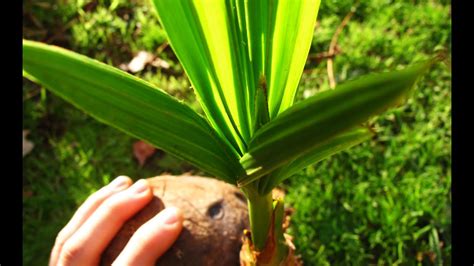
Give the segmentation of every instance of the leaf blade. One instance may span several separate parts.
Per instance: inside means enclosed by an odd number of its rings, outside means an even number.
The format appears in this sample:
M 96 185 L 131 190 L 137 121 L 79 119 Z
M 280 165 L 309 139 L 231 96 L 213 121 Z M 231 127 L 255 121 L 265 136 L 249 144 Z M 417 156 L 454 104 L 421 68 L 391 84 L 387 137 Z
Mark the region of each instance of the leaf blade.
M 407 68 L 403 70 L 367 76 L 342 84 L 334 90 L 330 90 L 319 93 L 293 106 L 259 130 L 249 144 L 249 151 L 242 157 L 240 161 L 247 173 L 247 176 L 239 180 L 239 185 L 246 184 L 297 158 L 300 154 L 304 153 L 334 136 L 352 128 L 360 124 L 375 115 L 379 114 L 389 107 L 395 106 L 405 99 L 419 76 L 425 72 L 434 61 L 422 63 Z
M 313 35 L 314 27 L 318 13 L 321 0 L 302 0 L 300 1 L 277 1 L 273 30 L 269 44 L 269 56 L 272 60 L 267 62 L 266 73 L 268 78 L 269 94 L 269 110 L 271 119 L 275 118 L 281 113 L 292 105 L 310 48 Z
M 206 120 L 184 104 L 148 83 L 122 71 L 97 61 L 70 51 L 57 47 L 36 42 L 23 40 L 23 67 L 26 77 L 32 78 L 77 107 L 85 111 L 100 121 L 117 128 L 133 136 L 146 141 L 193 164 L 206 171 L 228 182 L 234 182 L 236 176 L 239 172 L 238 155 L 236 151 L 219 137 Z
M 247 149 L 246 145 L 255 132 L 255 102 L 257 89 L 268 88 L 268 107 L 271 120 L 292 104 L 310 47 L 314 27 L 321 0 L 303 0 L 299 1 L 281 0 L 252 1 L 230 0 L 219 1 L 199 0 L 153 0 L 156 12 L 168 36 L 171 45 L 191 81 L 205 112 L 212 124 L 218 131 L 243 152 Z
M 242 152 L 246 149 L 246 143 L 250 137 L 250 123 L 248 114 L 249 98 L 242 83 L 245 78 L 238 64 L 242 64 L 240 46 L 235 43 L 236 34 L 235 23 L 232 19 L 234 14 L 227 14 L 232 11 L 226 1 L 213 1 L 211 5 L 207 1 L 191 0 L 153 0 L 158 17 L 168 36 L 170 44 L 184 68 L 202 105 L 205 112 L 214 128 L 232 144 L 236 149 Z
M 270 174 L 262 178 L 263 184 L 259 189 L 260 194 L 268 193 L 276 186 L 288 178 L 305 168 L 309 166 L 317 163 L 335 154 L 348 149 L 356 145 L 357 145 L 373 136 L 373 132 L 369 129 L 364 127 L 360 127 L 341 134 L 322 143 L 294 160 L 290 163 L 277 169 Z

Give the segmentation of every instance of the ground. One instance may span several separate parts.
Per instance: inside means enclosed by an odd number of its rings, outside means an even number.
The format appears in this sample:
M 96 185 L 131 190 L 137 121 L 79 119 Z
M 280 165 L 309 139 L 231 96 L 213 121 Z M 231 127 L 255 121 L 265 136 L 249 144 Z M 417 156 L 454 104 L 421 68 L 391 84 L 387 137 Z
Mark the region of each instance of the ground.
M 310 167 L 289 179 L 282 186 L 287 192 L 287 205 L 295 209 L 290 230 L 298 251 L 307 265 L 449 265 L 451 256 L 451 73 L 448 61 L 437 65 L 419 81 L 412 97 L 406 104 L 371 121 L 378 133 L 373 139 Z M 141 167 L 133 156 L 132 145 L 137 140 L 98 122 L 44 89 L 26 80 L 23 84 L 24 109 L 23 128 L 29 130 L 28 139 L 34 143 L 34 149 L 24 157 L 23 192 L 24 265 L 46 265 L 56 235 L 87 196 L 121 173 L 136 179 L 154 176 L 165 172 L 177 174 L 188 171 L 198 174 L 204 174 L 188 164 L 160 151 L 156 153 Z M 118 67 L 129 62 L 141 49 L 154 54 L 170 64 L 168 69 L 148 66 L 137 75 L 149 81 L 200 110 L 188 81 L 169 46 L 148 1 L 104 1 L 41 0 L 24 2 L 24 38 L 51 43 L 82 53 Z M 341 83 L 363 74 L 400 68 L 429 57 L 440 51 L 451 52 L 450 1 L 405 1 L 371 0 L 361 2 L 339 36 L 336 47 L 339 52 L 334 59 L 335 82 Z M 309 58 L 298 91 L 299 100 L 329 88 L 327 62 L 322 53 L 329 50 L 331 39 L 343 19 L 355 7 L 350 0 L 322 1 Z

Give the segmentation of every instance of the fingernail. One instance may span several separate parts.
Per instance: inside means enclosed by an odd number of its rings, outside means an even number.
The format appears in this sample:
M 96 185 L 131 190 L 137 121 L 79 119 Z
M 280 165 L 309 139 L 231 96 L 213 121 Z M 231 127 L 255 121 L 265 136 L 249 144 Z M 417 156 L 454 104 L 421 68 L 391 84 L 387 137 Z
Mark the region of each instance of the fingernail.
M 129 183 L 129 178 L 125 176 L 119 176 L 116 178 L 109 184 L 110 188 L 111 188 L 115 190 L 121 190 L 127 187 Z
M 163 223 L 170 225 L 174 224 L 177 222 L 178 222 L 180 214 L 180 210 L 174 207 L 168 207 L 163 210 L 161 214 Z
M 147 181 L 143 179 L 141 179 L 139 180 L 129 188 L 130 192 L 137 194 L 139 194 L 148 190 L 149 188 Z

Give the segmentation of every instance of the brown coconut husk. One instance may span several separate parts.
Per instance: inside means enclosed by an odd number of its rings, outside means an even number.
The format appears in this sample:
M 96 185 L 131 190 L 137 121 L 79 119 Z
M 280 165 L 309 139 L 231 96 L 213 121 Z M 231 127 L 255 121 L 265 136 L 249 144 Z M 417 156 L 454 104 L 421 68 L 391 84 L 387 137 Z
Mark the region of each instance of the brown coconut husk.
M 128 221 L 127 221 L 102 255 L 101 265 L 110 265 L 123 249 L 130 238 L 137 229 L 167 206 L 176 206 L 183 210 L 184 218 L 183 229 L 178 239 L 168 251 L 157 261 L 155 265 L 180 266 L 199 266 L 240 265 L 239 254 L 242 244 L 242 232 L 249 227 L 246 200 L 241 191 L 234 186 L 215 179 L 196 176 L 159 176 L 147 179 L 153 189 L 154 198 L 148 205 Z
M 229 265 L 254 266 L 259 253 L 254 251 L 251 242 L 248 214 L 246 200 L 242 192 L 234 186 L 212 178 L 185 175 L 181 176 L 164 175 L 147 179 L 153 190 L 154 197 L 148 205 L 124 224 L 102 255 L 101 265 L 110 265 L 120 253 L 136 230 L 166 207 L 171 205 L 183 209 L 184 218 L 183 229 L 178 239 L 166 253 L 157 261 L 155 265 L 168 266 L 225 266 Z M 289 249 L 289 254 L 287 258 L 280 266 L 303 266 L 301 259 L 295 255 L 295 247 L 292 242 L 292 237 L 285 233 L 285 239 Z M 287 207 L 283 227 L 285 231 L 288 227 L 293 210 Z M 284 198 L 284 190 L 273 190 L 274 198 Z

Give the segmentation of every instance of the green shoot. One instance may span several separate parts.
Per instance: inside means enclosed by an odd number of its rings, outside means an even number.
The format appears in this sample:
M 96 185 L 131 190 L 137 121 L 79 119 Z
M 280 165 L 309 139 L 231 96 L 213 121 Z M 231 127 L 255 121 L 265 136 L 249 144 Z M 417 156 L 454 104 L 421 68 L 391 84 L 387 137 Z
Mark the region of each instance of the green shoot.
M 97 119 L 183 159 L 221 180 L 241 187 L 248 200 L 253 250 L 258 253 L 271 254 L 256 265 L 277 265 L 286 259 L 288 252 L 281 227 L 283 204 L 281 199 L 274 201 L 271 191 L 283 181 L 307 166 L 360 143 L 373 135 L 372 131 L 363 125 L 368 119 L 402 103 L 409 95 L 417 79 L 428 69 L 432 62 L 421 63 L 402 70 L 366 76 L 340 85 L 334 90 L 325 91 L 296 104 L 294 98 L 309 50 L 320 3 L 320 0 L 274 0 L 254 1 L 232 0 L 219 1 L 197 0 L 153 0 L 160 21 L 168 36 L 171 45 L 191 82 L 206 115 L 202 117 L 187 106 L 150 84 L 122 71 L 89 58 L 64 49 L 27 40 L 23 40 L 23 72 L 25 77 L 40 84 Z M 273 241 L 279 244 L 267 246 Z

